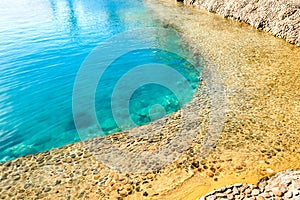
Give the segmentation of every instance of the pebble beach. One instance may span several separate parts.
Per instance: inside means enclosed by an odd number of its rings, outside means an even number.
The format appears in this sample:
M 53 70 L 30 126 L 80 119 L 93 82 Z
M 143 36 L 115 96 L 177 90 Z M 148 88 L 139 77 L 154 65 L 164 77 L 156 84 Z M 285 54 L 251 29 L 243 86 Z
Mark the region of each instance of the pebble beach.
M 184 6 L 169 0 L 152 1 L 146 0 L 144 4 L 168 27 L 173 27 L 181 33 L 186 46 L 195 56 L 204 60 L 205 66 L 198 89 L 191 101 L 180 110 L 152 123 L 123 132 L 72 144 L 34 155 L 30 155 L 0 164 L 0 199 L 6 199 L 210 199 L 241 199 L 245 197 L 249 199 L 299 199 L 299 171 L 290 169 L 300 169 L 300 122 L 300 68 L 300 48 L 242 23 L 226 19 L 206 11 Z
M 269 199 L 300 199 L 299 193 L 300 191 L 300 171 L 294 170 L 286 170 L 288 171 L 281 172 L 273 176 L 269 179 L 266 177 L 261 179 L 258 183 L 254 185 L 250 184 L 234 184 L 229 186 L 223 187 L 208 194 L 200 198 L 198 200 L 221 199 L 242 199 L 246 198 L 255 200 L 256 199 L 260 200 Z

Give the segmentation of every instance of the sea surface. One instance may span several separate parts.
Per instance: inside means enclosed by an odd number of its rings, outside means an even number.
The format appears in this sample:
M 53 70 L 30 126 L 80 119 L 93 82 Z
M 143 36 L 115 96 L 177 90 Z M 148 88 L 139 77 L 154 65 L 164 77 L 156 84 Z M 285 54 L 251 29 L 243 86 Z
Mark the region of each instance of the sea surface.
M 159 28 L 165 27 L 151 13 L 140 0 L 19 0 L 1 0 L 0 5 L 0 162 L 2 162 L 26 155 L 44 151 L 82 140 L 75 127 L 72 110 L 72 97 L 75 79 L 82 64 L 92 50 L 114 36 L 129 31 L 154 27 Z M 97 118 L 101 127 L 101 131 L 95 132 L 87 137 L 102 136 L 149 123 L 179 109 L 185 104 L 191 100 L 199 82 L 199 71 L 181 55 L 193 57 L 182 46 L 182 42 L 177 34 L 168 35 L 158 32 L 152 40 L 156 37 L 161 41 L 159 49 L 145 49 L 128 52 L 112 62 L 103 75 L 96 91 L 95 105 Z M 182 74 L 183 79 L 170 84 L 180 87 L 180 82 L 187 81 L 193 90 L 183 90 L 179 92 L 183 99 L 179 101 L 178 96 L 169 88 L 163 85 L 147 83 L 142 85 L 134 91 L 128 101 L 131 124 L 126 125 L 127 119 L 122 120 L 124 127 L 120 127 L 116 122 L 112 113 L 111 100 L 114 88 L 120 79 L 129 71 L 136 67 L 149 63 L 159 63 L 168 66 Z M 165 51 L 169 47 L 179 49 L 182 53 L 178 55 Z M 123 105 L 112 108 L 117 113 L 123 109 Z M 85 122 L 85 129 L 96 125 Z M 139 39 L 148 39 L 141 35 Z

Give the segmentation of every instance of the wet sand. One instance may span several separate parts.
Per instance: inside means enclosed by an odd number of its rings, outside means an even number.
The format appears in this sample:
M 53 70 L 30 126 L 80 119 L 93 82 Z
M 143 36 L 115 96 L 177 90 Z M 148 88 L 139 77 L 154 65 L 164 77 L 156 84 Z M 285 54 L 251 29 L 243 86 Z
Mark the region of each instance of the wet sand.
M 125 133 L 119 133 L 103 138 L 97 138 L 84 142 L 77 143 L 35 155 L 26 156 L 0 165 L 0 198 L 5 199 L 21 198 L 38 199 L 195 199 L 215 189 L 228 184 L 239 183 L 255 183 L 261 178 L 286 169 L 300 168 L 300 102 L 300 58 L 300 48 L 287 43 L 266 33 L 258 31 L 245 24 L 224 19 L 216 15 L 166 0 L 159 1 L 147 0 L 146 4 L 158 18 L 168 26 L 174 27 L 181 32 L 187 48 L 206 61 L 205 69 L 209 74 L 203 73 L 203 79 L 192 101 L 180 110 L 162 119 L 145 126 L 135 128 Z M 108 161 L 115 154 L 111 151 L 116 148 L 135 153 L 141 156 L 153 155 L 173 138 L 178 139 L 177 133 L 180 128 L 186 137 L 180 139 L 171 149 L 177 159 L 160 168 L 155 168 L 155 158 L 149 172 L 143 162 L 134 162 L 140 158 L 125 159 L 112 163 Z M 135 137 L 135 133 L 144 134 L 145 137 Z M 129 170 L 136 169 L 144 169 L 139 173 Z M 190 146 L 184 149 L 184 145 L 190 141 Z M 221 94 L 213 89 L 222 88 Z M 216 114 L 225 114 L 224 119 Z M 212 123 L 211 118 L 221 123 Z M 134 164 L 128 166 L 128 161 Z M 209 87 L 215 83 L 216 87 Z

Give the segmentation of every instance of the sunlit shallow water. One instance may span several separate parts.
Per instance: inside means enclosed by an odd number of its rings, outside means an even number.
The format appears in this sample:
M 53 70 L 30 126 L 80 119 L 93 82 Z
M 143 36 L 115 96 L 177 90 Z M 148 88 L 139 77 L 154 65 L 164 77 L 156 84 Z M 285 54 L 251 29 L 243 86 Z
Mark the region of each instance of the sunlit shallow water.
M 5 0 L 0 2 L 0 154 L 0 162 L 16 158 L 25 155 L 43 151 L 80 140 L 74 125 L 72 113 L 72 93 L 74 81 L 81 64 L 94 47 L 116 34 L 136 29 L 162 26 L 145 7 L 142 1 L 73 0 L 57 1 L 53 0 L 21 1 L 11 1 Z M 112 133 L 123 130 L 117 126 L 111 113 L 110 103 L 111 93 L 116 82 L 123 74 L 138 65 L 158 62 L 170 66 L 182 74 L 189 82 L 194 91 L 183 91 L 185 98 L 183 104 L 190 101 L 198 83 L 198 73 L 191 64 L 181 57 L 159 50 L 145 50 L 126 54 L 115 61 L 106 72 L 102 86 L 98 88 L 96 95 L 96 105 L 97 115 L 103 131 L 100 135 Z M 130 113 L 135 125 L 142 125 L 151 122 L 151 117 L 149 113 L 155 111 L 154 105 L 162 105 L 156 109 L 155 119 L 175 111 L 182 106 L 175 95 L 167 88 L 153 84 L 141 86 L 134 94 L 130 101 Z M 177 34 L 168 36 L 162 35 L 165 39 L 160 49 L 170 46 L 181 48 L 181 41 Z M 183 54 L 190 55 L 182 49 Z
M 204 59 L 208 61 L 207 67 L 219 76 L 225 90 L 226 112 L 226 120 L 223 126 L 223 130 L 216 146 L 205 158 L 205 164 L 199 176 L 195 176 L 189 180 L 186 186 L 178 189 L 172 197 L 176 198 L 181 197 L 185 199 L 196 199 L 208 192 L 227 184 L 246 182 L 256 184 L 262 177 L 271 175 L 276 172 L 292 168 L 298 169 L 300 165 L 300 92 L 300 48 L 294 45 L 288 44 L 285 40 L 277 38 L 268 33 L 256 29 L 246 24 L 226 19 L 216 14 L 197 8 L 176 3 L 171 0 L 146 0 L 147 4 L 161 20 L 175 27 L 184 33 L 184 39 L 189 43 L 192 50 L 195 54 L 202 54 Z M 212 178 L 207 176 L 211 169 L 217 169 Z M 202 182 L 198 180 L 203 178 Z

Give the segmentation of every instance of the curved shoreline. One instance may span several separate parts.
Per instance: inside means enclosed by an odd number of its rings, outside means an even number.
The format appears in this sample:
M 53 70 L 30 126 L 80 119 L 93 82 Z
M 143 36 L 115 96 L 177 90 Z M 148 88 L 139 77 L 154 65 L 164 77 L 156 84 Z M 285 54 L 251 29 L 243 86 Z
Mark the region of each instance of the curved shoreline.
M 196 175 L 172 192 L 168 193 L 168 196 L 175 197 L 179 196 L 179 199 L 192 199 L 223 186 L 236 183 L 250 183 L 254 184 L 263 177 L 277 172 L 295 168 L 299 168 L 300 150 L 298 145 L 300 132 L 299 121 L 300 117 L 297 108 L 299 108 L 299 93 L 300 85 L 294 81 L 298 79 L 300 72 L 298 68 L 300 61 L 295 58 L 300 56 L 299 48 L 252 28 L 245 24 L 225 19 L 221 17 L 196 8 L 186 7 L 179 4 L 174 5 L 168 0 L 160 0 L 161 6 L 152 2 L 148 4 L 162 21 L 181 30 L 190 50 L 196 54 L 199 54 L 214 64 L 216 72 L 221 76 L 226 91 L 227 111 L 227 118 L 223 132 L 216 149 L 205 158 L 213 165 L 206 173 L 201 173 L 200 177 Z M 215 170 L 221 166 L 221 171 Z
M 210 12 L 216 13 L 226 18 L 232 19 L 249 24 L 254 27 L 268 32 L 277 37 L 285 39 L 288 42 L 300 46 L 300 1 L 296 0 L 291 1 L 289 0 L 245 0 L 230 1 L 226 0 L 184 0 L 184 3 L 208 10 Z
M 208 192 L 225 185 L 240 182 L 255 183 L 261 178 L 289 168 L 300 168 L 300 151 L 299 102 L 298 102 L 300 87 L 298 79 L 300 62 L 296 59 L 286 59 L 287 57 L 296 58 L 300 56 L 300 49 L 250 28 L 195 9 L 170 5 L 170 0 L 163 2 L 150 2 L 149 5 L 162 21 L 181 30 L 188 45 L 195 54 L 200 54 L 213 63 L 214 69 L 220 76 L 226 92 L 226 118 L 222 134 L 217 145 L 204 157 L 201 150 L 207 130 L 210 101 L 206 84 L 200 84 L 199 89 L 192 101 L 184 107 L 193 113 L 187 122 L 197 134 L 191 146 L 180 158 L 169 165 L 152 173 L 130 173 L 117 171 L 100 162 L 92 153 L 98 153 L 99 142 L 132 151 L 156 151 L 156 147 L 165 144 L 170 137 L 174 137 L 174 131 L 177 127 L 181 110 L 151 124 L 133 129 L 126 133 L 118 133 L 102 139 L 97 138 L 83 142 L 77 143 L 35 155 L 31 155 L 1 164 L 0 198 L 8 199 L 25 197 L 34 199 L 49 198 L 76 199 L 81 198 L 90 199 L 195 199 Z M 136 132 L 140 130 L 147 132 L 162 124 L 162 134 L 151 134 L 152 140 L 146 139 L 137 140 L 133 137 Z M 178 147 L 177 152 L 182 148 Z
M 149 197 L 153 198 L 175 188 L 193 176 L 199 165 L 198 159 L 202 157 L 203 152 L 199 148 L 207 145 L 203 145 L 207 128 L 210 106 L 208 94 L 208 89 L 203 81 L 199 86 L 199 90 L 195 95 L 192 101 L 179 110 L 161 119 L 140 127 L 137 127 L 127 131 L 72 144 L 59 148 L 54 149 L 41 153 L 26 156 L 0 164 L 0 171 L 3 172 L 0 178 L 0 183 L 1 199 L 9 199 L 13 197 L 21 198 L 26 194 L 26 198 L 65 198 L 76 199 L 82 197 L 86 199 L 122 199 L 126 197 L 133 198 L 145 198 Z M 179 159 L 166 166 L 158 168 L 153 167 L 152 171 L 136 172 L 129 172 L 128 164 L 138 164 L 129 166 L 135 169 L 144 169 L 143 163 L 135 162 L 134 158 L 125 157 L 125 160 L 121 160 L 115 153 L 116 148 L 122 151 L 138 152 L 139 158 L 143 154 L 155 156 L 155 152 L 160 150 L 160 147 L 170 144 L 168 139 L 178 139 L 176 130 L 179 125 L 183 129 L 181 133 L 185 136 L 185 140 L 181 140 L 171 150 L 180 154 Z M 192 139 L 192 145 L 185 150 L 183 147 L 193 131 L 197 137 Z M 148 135 L 146 138 L 140 137 L 144 134 Z M 194 112 L 195 107 L 198 112 Z M 135 134 L 140 134 L 137 138 Z

